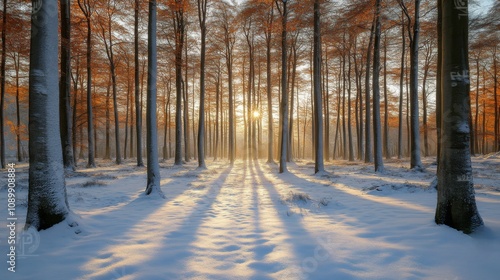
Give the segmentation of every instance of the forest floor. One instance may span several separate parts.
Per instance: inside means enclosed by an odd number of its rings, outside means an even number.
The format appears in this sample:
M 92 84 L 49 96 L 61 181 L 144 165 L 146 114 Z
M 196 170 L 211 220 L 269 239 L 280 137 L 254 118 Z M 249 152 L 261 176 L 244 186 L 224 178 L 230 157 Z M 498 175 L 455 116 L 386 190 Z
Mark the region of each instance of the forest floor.
M 118 167 L 111 162 L 100 161 L 97 169 L 82 168 L 67 178 L 68 202 L 79 225 L 74 228 L 62 223 L 42 232 L 18 232 L 16 273 L 7 271 L 7 198 L 6 175 L 0 185 L 0 279 L 294 279 L 496 279 L 500 273 L 500 154 L 473 157 L 473 171 L 478 207 L 486 226 L 470 236 L 433 222 L 437 191 L 428 187 L 435 177 L 436 167 L 432 158 L 424 158 L 425 173 L 408 170 L 408 160 L 386 160 L 386 173 L 376 174 L 372 165 L 357 162 L 335 161 L 326 163 L 327 173 L 320 176 L 313 175 L 314 164 L 307 160 L 289 164 L 289 174 L 278 174 L 278 167 L 261 161 L 248 163 L 238 160 L 232 168 L 226 161 L 207 161 L 208 170 L 197 170 L 195 161 L 175 168 L 170 160 L 161 164 L 161 187 L 167 199 L 144 196 L 147 169 L 135 167 L 132 160 Z M 18 229 L 24 224 L 27 200 L 27 164 L 16 166 Z

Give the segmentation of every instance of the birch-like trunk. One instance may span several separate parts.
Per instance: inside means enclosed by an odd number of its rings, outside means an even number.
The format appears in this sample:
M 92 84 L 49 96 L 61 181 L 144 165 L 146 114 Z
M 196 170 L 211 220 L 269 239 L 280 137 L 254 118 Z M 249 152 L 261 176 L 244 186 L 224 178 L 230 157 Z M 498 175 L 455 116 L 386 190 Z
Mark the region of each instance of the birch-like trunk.
M 380 65 L 380 40 L 381 34 L 380 11 L 380 0 L 376 0 L 376 16 L 375 25 L 374 44 L 373 79 L 373 120 L 374 140 L 375 158 L 374 156 L 375 170 L 377 172 L 384 172 L 384 168 L 382 150 L 382 133 L 381 129 L 380 106 L 380 87 L 379 83 Z
M 160 177 L 158 155 L 157 119 L 157 66 L 157 38 L 156 31 L 157 29 L 156 0 L 149 0 L 148 34 L 148 66 L 147 89 L 147 98 L 146 121 L 147 131 L 146 129 L 147 159 L 147 186 L 145 192 L 146 196 L 156 192 L 160 197 L 164 197 L 160 187 Z
M 56 0 L 45 0 L 43 4 L 33 9 L 31 25 L 30 72 L 29 81 L 29 181 L 28 208 L 25 228 L 33 227 L 37 230 L 46 229 L 65 220 L 69 213 L 65 184 L 63 160 L 61 151 L 62 147 L 60 136 L 58 70 L 58 17 Z

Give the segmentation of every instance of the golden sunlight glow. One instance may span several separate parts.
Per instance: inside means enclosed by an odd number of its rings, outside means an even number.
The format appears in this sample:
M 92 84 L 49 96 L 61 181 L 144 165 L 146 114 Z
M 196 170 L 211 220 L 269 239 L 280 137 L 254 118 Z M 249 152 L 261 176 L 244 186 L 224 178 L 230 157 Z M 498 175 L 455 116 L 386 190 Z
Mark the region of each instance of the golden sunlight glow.
M 254 111 L 253 114 L 254 119 L 255 118 L 259 118 L 260 116 L 260 112 L 258 111 Z

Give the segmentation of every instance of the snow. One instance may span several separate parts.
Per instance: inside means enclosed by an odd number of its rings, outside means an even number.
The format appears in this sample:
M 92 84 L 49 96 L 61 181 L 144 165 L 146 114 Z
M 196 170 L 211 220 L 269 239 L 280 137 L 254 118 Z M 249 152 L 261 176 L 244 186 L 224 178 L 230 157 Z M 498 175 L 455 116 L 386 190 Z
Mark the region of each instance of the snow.
M 0 251 L 3 257 L 0 273 L 0 279 L 495 279 L 500 272 L 500 184 L 500 153 L 473 158 L 473 171 L 478 207 L 487 227 L 469 236 L 433 222 L 437 191 L 428 187 L 434 179 L 435 170 L 434 159 L 424 158 L 425 172 L 409 171 L 407 161 L 393 160 L 385 161 L 385 173 L 374 173 L 372 165 L 336 161 L 325 164 L 326 172 L 321 176 L 314 176 L 314 163 L 302 161 L 288 164 L 289 173 L 278 174 L 278 166 L 261 162 L 246 163 L 238 160 L 232 168 L 227 162 L 207 162 L 208 170 L 198 170 L 195 160 L 179 168 L 169 161 L 161 164 L 161 187 L 167 199 L 145 196 L 146 169 L 135 167 L 132 161 L 120 166 L 101 161 L 98 168 L 81 169 L 67 178 L 68 200 L 78 226 L 70 227 L 66 222 L 39 233 L 25 232 L 24 258 L 19 250 L 15 273 L 7 271 L 7 246 L 4 238 L 7 234 L 6 186 L 0 188 Z M 17 215 L 22 225 L 26 211 L 27 185 L 27 166 L 17 166 Z

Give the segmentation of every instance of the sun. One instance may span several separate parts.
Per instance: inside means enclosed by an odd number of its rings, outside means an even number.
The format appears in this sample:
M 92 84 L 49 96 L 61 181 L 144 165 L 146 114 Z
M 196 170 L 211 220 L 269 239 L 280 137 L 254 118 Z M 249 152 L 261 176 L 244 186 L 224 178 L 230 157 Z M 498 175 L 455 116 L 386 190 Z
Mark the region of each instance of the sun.
M 260 112 L 258 111 L 253 111 L 253 117 L 255 118 L 259 118 L 260 116 Z

